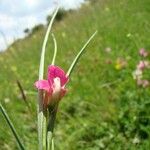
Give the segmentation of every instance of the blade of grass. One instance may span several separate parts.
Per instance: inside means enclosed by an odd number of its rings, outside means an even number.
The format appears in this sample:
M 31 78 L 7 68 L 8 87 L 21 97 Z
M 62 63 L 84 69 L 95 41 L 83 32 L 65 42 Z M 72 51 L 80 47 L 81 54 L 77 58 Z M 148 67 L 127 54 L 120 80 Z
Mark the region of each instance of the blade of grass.
M 67 76 L 70 76 L 73 70 L 79 59 L 83 53 L 85 49 L 88 45 L 92 39 L 93 39 L 97 32 L 97 30 L 88 40 L 84 45 L 75 58 L 71 65 L 69 69 L 68 68 Z
M 43 123 L 44 119 L 45 120 L 44 116 L 45 117 L 43 113 L 43 92 L 44 91 L 40 90 L 38 92 L 38 107 L 37 105 L 38 113 L 38 134 L 39 146 L 39 150 L 42 150 L 45 145 L 46 141 L 44 137 L 44 133 L 43 132 L 45 127 Z M 54 13 L 50 22 L 48 26 L 48 29 L 47 29 L 45 37 L 43 43 L 41 55 L 39 70 L 39 80 L 42 80 L 44 75 L 44 68 L 45 52 L 48 39 L 51 29 L 53 23 L 56 15 L 58 11 L 59 8 L 57 8 Z
M 21 150 L 25 150 L 25 148 L 21 141 L 21 140 L 13 124 L 8 115 L 6 111 L 0 103 L 0 109 L 5 119 L 13 134 L 17 142 L 20 149 Z
M 57 53 L 57 42 L 55 37 L 53 33 L 52 36 L 54 44 L 54 53 L 52 61 L 52 65 L 56 64 L 55 63 L 55 61 Z
M 22 96 L 22 98 L 28 108 L 29 112 L 32 113 L 30 106 L 27 100 L 26 95 L 24 91 L 23 87 L 20 81 L 18 80 L 16 80 L 16 82 L 20 91 L 20 92 Z

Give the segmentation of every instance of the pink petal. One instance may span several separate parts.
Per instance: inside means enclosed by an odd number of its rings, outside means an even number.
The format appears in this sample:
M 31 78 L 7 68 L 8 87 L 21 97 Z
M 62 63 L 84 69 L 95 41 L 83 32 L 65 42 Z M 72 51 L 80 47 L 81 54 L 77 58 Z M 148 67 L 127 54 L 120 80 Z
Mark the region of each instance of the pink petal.
M 42 89 L 48 91 L 46 92 L 50 92 L 50 88 L 49 84 L 47 80 L 38 80 L 40 81 L 36 81 L 35 84 L 34 84 L 37 89 Z
M 59 77 L 60 78 L 61 86 L 61 87 L 65 85 L 68 81 L 69 80 L 64 71 L 60 68 L 58 66 L 50 65 L 48 68 L 48 81 L 51 86 L 54 82 L 54 78 Z
M 62 88 L 61 91 L 61 98 L 65 96 L 67 92 L 67 89 Z
M 145 64 L 144 61 L 140 61 L 138 65 L 137 66 L 138 69 L 143 70 L 145 68 Z

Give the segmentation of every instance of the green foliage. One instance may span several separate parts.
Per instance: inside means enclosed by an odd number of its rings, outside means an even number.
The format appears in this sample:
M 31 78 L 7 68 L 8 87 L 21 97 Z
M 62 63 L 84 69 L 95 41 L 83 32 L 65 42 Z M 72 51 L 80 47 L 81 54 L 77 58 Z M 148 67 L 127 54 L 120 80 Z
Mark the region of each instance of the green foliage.
M 58 22 L 63 20 L 64 18 L 65 16 L 66 18 L 67 12 L 63 9 L 62 8 L 60 9 L 59 10 L 55 18 L 56 19 L 54 20 Z M 48 15 L 46 19 L 47 21 L 48 24 L 51 19 L 53 17 L 50 15 Z
M 138 50 L 143 47 L 149 50 L 150 39 L 149 20 L 149 0 L 100 0 L 90 5 L 85 5 L 78 12 L 70 13 L 60 22 L 55 25 L 53 31 L 57 40 L 59 54 L 56 59 L 57 64 L 67 71 L 75 55 L 91 34 L 98 29 L 98 33 L 89 47 L 88 51 L 77 65 L 68 85 L 68 93 L 65 98 L 61 101 L 57 116 L 55 140 L 56 146 L 55 150 L 97 150 L 101 149 L 116 150 L 147 150 L 150 146 L 150 98 L 149 88 L 138 87 L 133 79 L 132 74 L 135 69 L 138 62 L 141 59 L 138 54 Z M 10 117 L 17 128 L 18 133 L 23 139 L 28 149 L 37 149 L 36 106 L 36 100 L 37 96 L 33 84 L 38 78 L 38 68 L 43 36 L 46 28 L 42 28 L 30 36 L 13 44 L 7 51 L 0 54 L 0 92 L 0 98 L 1 102 L 10 115 Z M 6 123 L 0 113 L 0 150 L 16 149 L 15 141 L 7 129 Z M 27 99 L 32 109 L 32 114 L 28 109 L 20 97 L 19 91 L 15 81 L 17 79 L 21 82 L 26 94 Z M 51 62 L 53 55 L 51 52 L 54 48 L 51 37 L 48 42 L 48 48 L 45 67 Z M 127 62 L 126 68 L 116 69 L 116 61 L 119 57 Z M 144 75 L 149 79 L 149 70 L 147 70 Z M 109 53 L 104 50 L 109 47 L 112 49 Z
M 29 34 L 30 33 L 30 29 L 26 28 L 24 31 L 25 34 Z
M 38 24 L 40 25 L 36 25 L 32 28 L 31 33 L 32 34 L 33 34 L 38 31 L 42 29 L 43 27 L 44 29 L 44 25 L 42 24 Z

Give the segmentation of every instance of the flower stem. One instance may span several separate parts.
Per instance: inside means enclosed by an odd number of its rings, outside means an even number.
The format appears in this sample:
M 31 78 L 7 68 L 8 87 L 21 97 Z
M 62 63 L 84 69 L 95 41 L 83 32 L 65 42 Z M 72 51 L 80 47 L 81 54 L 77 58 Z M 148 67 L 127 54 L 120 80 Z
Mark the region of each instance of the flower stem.
M 49 121 L 47 129 L 47 145 L 48 149 L 46 150 L 54 150 L 54 141 L 53 137 L 54 139 L 53 134 L 54 128 L 56 117 L 58 106 L 58 102 L 57 104 L 49 108 L 49 114 L 50 118 L 49 116 Z
M 54 136 L 52 139 L 52 143 L 51 150 L 54 150 Z
M 51 146 L 52 144 L 51 141 L 52 143 L 53 133 L 50 131 L 48 131 L 47 134 L 47 150 L 51 150 Z
M 44 115 L 43 108 L 43 91 L 39 90 L 38 99 L 38 104 L 37 108 L 38 114 L 38 134 L 39 146 L 39 150 L 43 150 L 43 147 L 45 147 L 46 140 L 45 136 L 46 138 L 45 132 L 44 134 L 45 130 L 44 132 L 45 129 L 43 128 L 47 128 L 45 126 L 45 119 L 46 119 Z M 45 53 L 46 47 L 48 39 L 51 29 L 53 23 L 56 15 L 58 11 L 59 8 L 57 8 L 54 13 L 50 22 L 47 30 L 45 35 L 42 47 L 41 56 L 39 68 L 39 80 L 43 80 L 44 73 L 44 69 Z
M 47 137 L 46 138 L 47 134 L 47 117 L 46 119 L 47 115 L 46 117 L 47 113 L 45 112 L 44 112 L 43 125 L 43 150 L 47 150 L 46 145 L 46 139 Z

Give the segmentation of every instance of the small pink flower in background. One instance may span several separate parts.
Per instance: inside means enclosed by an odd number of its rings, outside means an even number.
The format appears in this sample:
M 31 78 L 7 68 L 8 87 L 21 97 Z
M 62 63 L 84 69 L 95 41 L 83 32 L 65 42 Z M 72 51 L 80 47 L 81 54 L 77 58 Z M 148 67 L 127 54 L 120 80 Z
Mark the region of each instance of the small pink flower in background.
M 144 62 L 145 61 L 140 61 L 138 65 L 137 64 L 137 69 L 142 70 L 144 70 L 146 66 Z
M 148 55 L 148 52 L 143 48 L 139 50 L 139 52 L 140 56 L 145 57 L 149 56 Z
M 138 65 L 137 64 L 137 69 L 144 70 L 146 68 L 150 69 L 148 68 L 150 68 L 150 64 L 149 61 L 140 61 Z
M 67 90 L 66 91 L 65 86 L 69 80 L 69 79 L 66 75 L 64 71 L 60 68 L 58 66 L 50 65 L 48 68 L 48 75 L 47 80 L 40 80 L 35 82 L 35 87 L 38 89 L 43 90 L 45 91 L 45 95 L 44 102 L 43 102 L 45 106 L 48 106 L 50 102 L 58 101 L 62 99 L 61 98 L 65 95 Z
M 145 58 L 141 58 L 144 60 L 140 60 L 137 65 L 136 68 L 137 69 L 133 72 L 132 76 L 133 74 L 133 77 L 136 81 L 137 85 L 141 87 L 146 88 L 150 86 L 150 81 L 144 78 L 143 79 L 144 72 L 146 69 L 150 69 L 150 62 L 149 60 L 145 60 Z M 149 55 L 148 51 L 147 51 L 143 48 L 142 47 L 139 51 L 139 55 L 143 57 L 147 57 Z
M 143 80 L 143 84 L 142 84 L 144 88 L 148 87 L 150 84 L 150 82 L 147 80 Z
M 141 87 L 145 88 L 147 87 L 150 86 L 150 82 L 149 81 L 145 79 L 145 80 L 138 79 L 137 81 L 137 85 L 139 86 L 143 86 Z
M 144 62 L 145 66 L 145 67 L 149 69 L 150 67 L 150 62 L 145 60 Z

